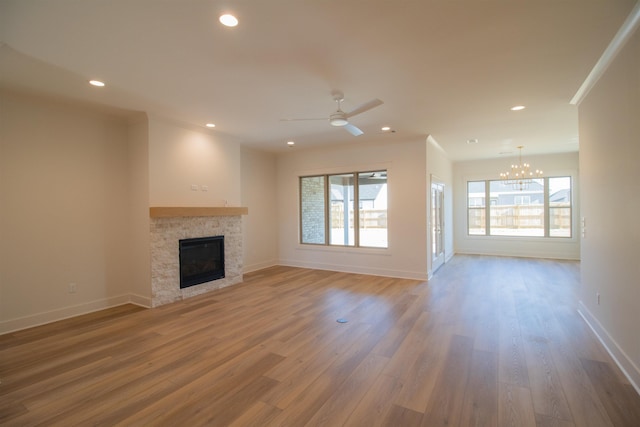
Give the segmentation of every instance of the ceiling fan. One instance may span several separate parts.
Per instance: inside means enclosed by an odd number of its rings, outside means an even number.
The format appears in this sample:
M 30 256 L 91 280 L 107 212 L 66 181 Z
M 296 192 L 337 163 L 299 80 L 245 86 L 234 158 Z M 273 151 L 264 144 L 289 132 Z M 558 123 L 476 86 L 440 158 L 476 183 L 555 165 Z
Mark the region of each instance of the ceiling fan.
M 344 99 L 344 96 L 342 92 L 337 90 L 332 92 L 333 98 L 337 105 L 337 110 L 331 114 L 328 118 L 329 123 L 333 126 L 337 127 L 341 127 L 354 136 L 358 136 L 363 134 L 363 131 L 354 125 L 350 123 L 348 119 L 354 116 L 372 109 L 383 104 L 383 101 L 378 99 L 374 99 L 361 105 L 349 112 L 344 112 L 341 108 L 341 103 Z M 309 118 L 307 119 L 281 119 L 281 121 L 294 121 L 317 120 L 328 120 L 325 118 Z

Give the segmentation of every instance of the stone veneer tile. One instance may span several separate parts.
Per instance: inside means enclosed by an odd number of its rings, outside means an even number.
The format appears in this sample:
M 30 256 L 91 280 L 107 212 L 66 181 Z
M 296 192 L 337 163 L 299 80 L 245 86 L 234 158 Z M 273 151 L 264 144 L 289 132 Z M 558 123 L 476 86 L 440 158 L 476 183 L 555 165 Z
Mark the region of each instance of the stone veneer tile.
M 243 278 L 242 273 L 243 262 L 242 255 L 242 243 L 241 216 L 217 216 L 213 217 L 189 217 L 151 218 L 151 258 L 152 306 L 155 307 L 208 292 L 242 282 Z M 225 278 L 212 281 L 182 289 L 179 286 L 179 239 L 215 236 L 224 235 L 225 241 Z

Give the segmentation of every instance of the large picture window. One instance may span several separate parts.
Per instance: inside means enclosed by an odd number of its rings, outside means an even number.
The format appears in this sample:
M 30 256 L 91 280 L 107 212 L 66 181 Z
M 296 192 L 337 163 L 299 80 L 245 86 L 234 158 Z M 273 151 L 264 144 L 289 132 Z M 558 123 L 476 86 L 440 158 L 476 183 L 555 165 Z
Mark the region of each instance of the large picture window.
M 508 236 L 521 237 L 572 237 L 572 199 L 571 176 L 534 179 L 525 189 L 515 189 L 501 180 L 473 181 L 467 182 L 467 201 L 468 235 Z
M 539 237 L 544 236 L 544 179 L 534 179 L 526 190 L 515 189 L 510 185 L 506 185 L 504 181 L 489 181 L 490 213 L 490 235 L 504 236 Z
M 388 248 L 387 229 L 387 170 L 376 171 L 300 177 L 300 215 L 301 243 L 326 245 Z

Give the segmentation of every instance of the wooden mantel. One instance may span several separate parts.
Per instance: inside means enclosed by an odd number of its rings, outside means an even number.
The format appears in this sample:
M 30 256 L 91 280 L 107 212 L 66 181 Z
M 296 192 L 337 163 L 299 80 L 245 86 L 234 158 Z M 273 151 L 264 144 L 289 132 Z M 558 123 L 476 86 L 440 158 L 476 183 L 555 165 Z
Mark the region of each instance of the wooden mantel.
M 150 217 L 154 218 L 183 217 L 195 217 L 218 216 L 231 216 L 248 215 L 248 207 L 150 207 Z

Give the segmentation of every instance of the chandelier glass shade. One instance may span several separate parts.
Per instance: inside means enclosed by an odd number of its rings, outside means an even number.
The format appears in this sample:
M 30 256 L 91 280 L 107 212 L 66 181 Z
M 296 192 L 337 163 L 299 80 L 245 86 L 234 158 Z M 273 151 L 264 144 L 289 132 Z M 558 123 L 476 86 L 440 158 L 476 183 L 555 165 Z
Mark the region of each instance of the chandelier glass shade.
M 529 188 L 530 184 L 536 179 L 543 178 L 543 171 L 536 169 L 534 172 L 529 163 L 522 163 L 522 150 L 523 146 L 518 146 L 519 152 L 517 165 L 512 163 L 510 171 L 500 173 L 500 177 L 504 184 L 512 187 L 516 190 L 522 191 Z

